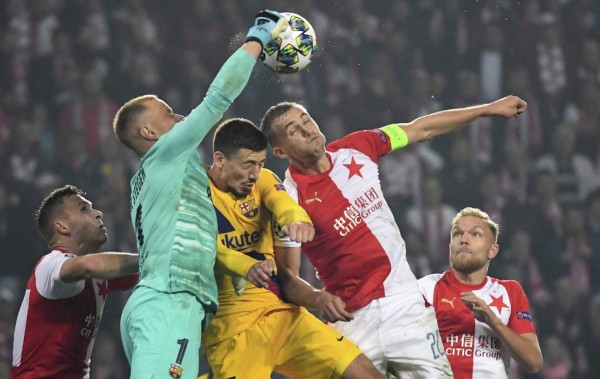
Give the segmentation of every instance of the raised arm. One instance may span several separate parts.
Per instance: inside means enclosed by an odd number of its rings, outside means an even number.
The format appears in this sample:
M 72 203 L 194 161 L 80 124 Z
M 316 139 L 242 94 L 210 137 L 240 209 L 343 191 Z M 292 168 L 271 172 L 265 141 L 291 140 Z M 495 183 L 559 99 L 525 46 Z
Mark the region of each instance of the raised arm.
M 164 136 L 169 139 L 174 154 L 188 148 L 195 149 L 199 143 L 216 123 L 220 120 L 225 112 L 246 86 L 258 57 L 262 51 L 262 47 L 281 32 L 287 28 L 289 22 L 281 13 L 267 10 L 257 13 L 253 27 L 248 32 L 245 43 L 225 62 L 212 82 L 203 101 L 185 118 L 177 123 L 173 131 Z
M 527 103 L 516 96 L 508 96 L 490 103 L 463 108 L 445 110 L 420 117 L 409 123 L 396 124 L 406 132 L 407 143 L 422 142 L 449 133 L 464 124 L 471 122 L 480 117 L 498 116 L 509 117 L 517 117 L 527 109 Z
M 110 252 L 103 253 L 91 254 L 83 256 L 75 256 L 66 260 L 60 270 L 59 275 L 62 281 L 67 282 L 74 282 L 88 278 L 113 279 L 138 272 L 139 260 L 139 255 L 137 254 Z

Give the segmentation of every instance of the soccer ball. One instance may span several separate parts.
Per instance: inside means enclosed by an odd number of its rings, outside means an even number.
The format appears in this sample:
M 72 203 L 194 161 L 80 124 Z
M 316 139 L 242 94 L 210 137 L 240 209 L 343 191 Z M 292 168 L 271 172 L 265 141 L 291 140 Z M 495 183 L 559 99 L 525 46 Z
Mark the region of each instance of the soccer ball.
M 285 74 L 298 72 L 303 69 L 312 61 L 313 55 L 317 48 L 317 41 L 314 29 L 306 19 L 299 15 L 293 13 L 285 12 L 283 13 L 289 20 L 289 27 L 276 38 L 271 41 L 266 45 L 261 54 L 260 58 L 267 67 L 276 72 Z

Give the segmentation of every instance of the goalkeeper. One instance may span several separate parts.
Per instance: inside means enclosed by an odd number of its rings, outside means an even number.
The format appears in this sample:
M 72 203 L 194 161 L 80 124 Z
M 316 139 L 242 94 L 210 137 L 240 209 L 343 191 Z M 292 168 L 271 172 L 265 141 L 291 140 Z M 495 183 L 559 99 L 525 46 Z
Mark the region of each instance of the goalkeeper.
M 140 260 L 140 281 L 124 308 L 121 320 L 121 335 L 127 358 L 131 367 L 131 378 L 197 378 L 199 366 L 199 352 L 202 331 L 217 310 L 217 289 L 213 270 L 216 252 L 217 221 L 211 200 L 208 179 L 197 150 L 199 144 L 244 88 L 263 46 L 287 27 L 288 22 L 279 12 L 263 11 L 258 14 L 248 34 L 246 43 L 227 60 L 210 86 L 204 101 L 186 117 L 177 114 L 163 101 L 153 95 L 145 95 L 130 100 L 119 109 L 114 121 L 114 130 L 118 139 L 140 157 L 141 161 L 137 171 L 131 180 L 130 207 Z

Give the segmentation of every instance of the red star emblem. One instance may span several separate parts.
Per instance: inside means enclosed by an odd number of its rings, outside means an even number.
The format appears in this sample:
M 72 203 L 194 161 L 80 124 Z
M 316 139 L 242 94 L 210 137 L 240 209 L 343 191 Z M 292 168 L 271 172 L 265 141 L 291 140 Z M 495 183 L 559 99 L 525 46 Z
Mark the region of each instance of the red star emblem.
M 349 175 L 348 179 L 352 178 L 355 175 L 359 175 L 362 179 L 363 177 L 360 170 L 365 165 L 363 164 L 357 164 L 355 160 L 353 156 L 350 164 L 345 164 L 343 165 L 349 169 Z
M 106 296 L 108 292 L 108 281 L 104 280 L 101 282 L 97 283 L 98 287 L 98 292 L 99 296 L 102 296 L 104 300 L 106 300 Z
M 500 313 L 501 313 L 503 308 L 505 307 L 509 308 L 508 307 L 503 301 L 503 295 L 499 296 L 500 297 L 495 297 L 491 295 L 489 296 L 492 298 L 492 302 L 489 304 L 488 304 L 490 307 L 495 306 L 497 309 L 499 314 Z

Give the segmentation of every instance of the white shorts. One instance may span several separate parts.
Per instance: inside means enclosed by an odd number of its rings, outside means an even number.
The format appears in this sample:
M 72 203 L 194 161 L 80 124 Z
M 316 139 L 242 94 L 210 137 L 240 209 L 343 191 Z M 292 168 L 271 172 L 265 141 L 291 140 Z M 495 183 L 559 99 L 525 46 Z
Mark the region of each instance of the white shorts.
M 365 307 L 353 312 L 354 321 L 330 323 L 332 327 L 355 342 L 363 352 L 373 363 L 378 370 L 385 374 L 390 374 L 398 378 L 453 378 L 452 371 L 443 347 L 433 307 L 426 308 L 422 295 L 416 287 L 395 295 L 375 300 Z

